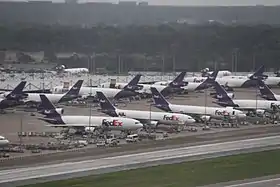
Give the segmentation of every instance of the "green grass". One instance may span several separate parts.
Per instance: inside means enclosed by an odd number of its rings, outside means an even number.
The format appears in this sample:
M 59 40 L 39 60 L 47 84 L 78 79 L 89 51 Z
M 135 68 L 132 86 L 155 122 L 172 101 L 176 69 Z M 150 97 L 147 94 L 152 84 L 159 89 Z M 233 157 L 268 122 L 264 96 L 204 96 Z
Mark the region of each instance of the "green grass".
M 136 187 L 188 187 L 211 184 L 235 180 L 258 177 L 275 174 L 280 174 L 280 150 L 275 150 L 271 151 L 266 151 L 262 152 L 223 157 L 183 163 L 179 164 L 167 165 L 119 172 L 86 177 L 68 180 L 44 183 L 43 184 L 29 185 L 27 187 L 127 187 L 131 186 Z

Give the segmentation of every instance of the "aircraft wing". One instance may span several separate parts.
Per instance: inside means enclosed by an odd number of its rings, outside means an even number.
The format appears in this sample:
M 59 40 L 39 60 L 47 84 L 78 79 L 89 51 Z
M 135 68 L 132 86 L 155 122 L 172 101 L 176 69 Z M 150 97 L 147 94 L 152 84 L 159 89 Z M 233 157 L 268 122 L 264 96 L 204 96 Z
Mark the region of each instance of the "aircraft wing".
M 140 82 L 137 84 L 155 84 L 157 82 L 155 81 L 149 81 L 145 82 Z
M 190 113 L 184 112 L 180 112 L 183 114 L 191 116 L 191 117 L 197 121 L 201 121 L 202 118 L 200 118 L 204 115 Z
M 44 89 L 41 89 L 37 90 L 27 90 L 22 92 L 25 93 L 51 93 L 51 90 L 50 89 L 46 89 L 42 90 Z M 0 89 L 0 93 L 13 91 L 13 89 Z
M 101 125 L 93 125 L 91 124 L 90 126 L 87 124 L 56 124 L 52 125 L 45 125 L 48 127 L 62 127 L 66 128 L 69 127 L 76 128 L 89 127 L 98 127 Z
M 56 122 L 58 120 L 50 118 L 39 117 L 36 119 L 45 120 L 52 121 Z

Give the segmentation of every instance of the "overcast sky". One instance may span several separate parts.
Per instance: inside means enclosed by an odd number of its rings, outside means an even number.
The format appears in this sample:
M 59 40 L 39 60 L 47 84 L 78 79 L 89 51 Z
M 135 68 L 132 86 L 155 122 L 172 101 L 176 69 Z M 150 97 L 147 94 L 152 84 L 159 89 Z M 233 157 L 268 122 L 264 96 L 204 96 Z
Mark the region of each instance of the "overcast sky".
M 151 4 L 170 5 L 227 5 L 252 5 L 280 5 L 280 0 L 142 0 L 144 1 L 148 1 L 150 5 Z M 85 1 L 89 1 L 108 2 L 118 2 L 118 0 L 82 0 Z M 125 1 L 130 1 L 128 0 L 122 0 Z
M 120 0 L 123 1 L 147 1 L 152 5 L 193 5 L 198 6 L 196 5 L 203 6 L 213 6 L 217 5 L 226 6 L 237 6 L 244 5 L 242 6 L 251 5 L 280 5 L 280 0 Z M 120 1 L 118 0 L 79 0 L 79 2 L 108 2 L 117 3 Z M 39 1 L 47 1 L 62 2 L 65 0 L 36 0 Z M 1 1 L 27 1 L 29 0 L 0 0 Z M 29 1 L 34 1 L 35 0 L 31 0 Z

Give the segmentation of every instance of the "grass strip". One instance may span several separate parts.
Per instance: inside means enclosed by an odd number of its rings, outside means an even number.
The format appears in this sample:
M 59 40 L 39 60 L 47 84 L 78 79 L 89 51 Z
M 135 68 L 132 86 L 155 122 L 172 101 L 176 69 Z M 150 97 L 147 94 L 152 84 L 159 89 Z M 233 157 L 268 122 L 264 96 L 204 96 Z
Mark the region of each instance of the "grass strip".
M 24 186 L 27 187 L 93 187 L 126 187 L 130 186 L 137 187 L 188 187 L 204 185 L 230 181 L 246 179 L 270 175 L 276 174 L 280 174 L 280 150 L 273 150 L 269 151 L 266 151 L 254 153 L 235 155 L 237 156 L 229 156 L 211 159 L 174 164 L 131 170 L 99 175 L 79 178 L 67 180 L 50 182 L 39 184 Z

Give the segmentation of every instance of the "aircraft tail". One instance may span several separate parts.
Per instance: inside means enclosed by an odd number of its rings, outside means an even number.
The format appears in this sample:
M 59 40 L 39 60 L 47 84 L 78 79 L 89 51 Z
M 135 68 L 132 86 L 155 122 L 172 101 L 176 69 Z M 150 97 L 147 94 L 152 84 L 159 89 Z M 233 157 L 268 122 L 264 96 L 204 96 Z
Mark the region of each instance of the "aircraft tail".
M 268 77 L 267 75 L 264 75 L 265 68 L 264 65 L 260 66 L 249 78 L 252 80 L 260 80 L 264 79 Z
M 54 110 L 56 107 L 54 105 L 45 95 L 41 94 L 40 95 L 41 102 L 41 106 L 43 109 L 50 110 Z
M 169 86 L 174 87 L 180 87 L 185 86 L 184 79 L 184 78 L 186 74 L 186 72 L 181 72 L 169 85 Z
M 124 88 L 124 90 L 130 90 L 135 91 L 133 90 L 138 90 L 138 84 L 142 75 L 141 74 L 137 74 Z
M 275 100 L 274 94 L 266 84 L 261 80 L 259 80 L 258 83 L 259 89 L 262 97 L 269 100 Z
M 116 107 L 114 107 L 112 103 L 109 100 L 103 93 L 104 92 L 101 92 L 97 91 L 96 93 L 99 100 L 99 101 L 101 107 L 101 111 L 104 113 L 109 115 L 113 117 L 117 117 L 118 115 L 116 113 Z
M 154 101 L 154 103 L 156 107 L 165 111 L 170 112 L 169 104 L 170 106 L 170 104 L 164 97 L 155 87 L 151 87 L 152 96 Z
M 57 109 L 54 105 L 45 95 L 41 94 L 40 93 L 41 104 L 39 108 L 38 109 L 38 113 L 40 113 L 46 115 L 47 117 L 51 117 L 60 116 L 60 113 L 63 113 L 63 109 Z
M 212 86 L 214 83 L 218 74 L 218 71 L 214 71 L 213 73 L 209 75 L 205 81 L 201 83 L 200 88 L 202 89 L 206 89 Z
M 6 99 L 17 99 L 19 97 L 23 96 L 23 89 L 24 89 L 27 82 L 25 81 L 23 81 L 19 83 L 6 97 Z
M 73 96 L 71 97 L 75 96 L 78 96 L 83 83 L 83 80 L 78 80 L 70 89 L 65 95 L 66 96 Z
M 217 98 L 219 101 L 228 102 L 232 102 L 232 100 L 228 95 L 228 94 L 224 88 L 223 88 L 216 80 L 213 84 L 215 90 L 217 94 Z

